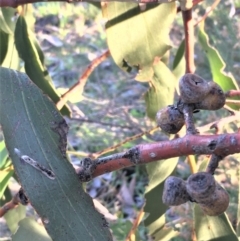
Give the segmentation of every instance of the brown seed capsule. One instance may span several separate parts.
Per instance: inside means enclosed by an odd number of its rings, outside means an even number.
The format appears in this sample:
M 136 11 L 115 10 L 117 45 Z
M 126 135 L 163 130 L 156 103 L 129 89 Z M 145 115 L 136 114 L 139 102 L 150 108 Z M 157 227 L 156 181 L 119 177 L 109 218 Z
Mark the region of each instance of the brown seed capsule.
M 165 132 L 169 134 L 175 134 L 183 127 L 184 123 L 184 117 L 182 113 L 175 107 L 171 105 L 171 106 L 166 107 L 157 112 L 156 117 L 156 121 L 158 126 Z
M 186 189 L 188 193 L 191 197 L 194 200 L 198 203 L 205 214 L 211 216 L 215 216 L 219 215 L 224 212 L 227 208 L 229 204 L 229 198 L 228 194 L 215 180 L 213 176 L 209 173 L 204 172 L 201 172 L 194 174 L 189 177 L 186 184 Z
M 188 73 L 189 74 L 186 74 L 181 78 L 179 82 L 179 86 L 180 94 L 182 102 L 187 103 L 197 103 L 203 100 L 206 95 L 207 95 L 209 91 L 209 87 L 208 82 L 197 75 Z
M 165 180 L 163 194 L 162 199 L 163 203 L 169 206 L 176 206 L 187 202 L 189 199 L 190 198 L 186 190 L 186 184 L 184 180 L 180 178 L 172 176 L 170 176 Z
M 204 99 L 195 105 L 196 109 L 212 110 L 216 110 L 221 108 L 224 106 L 226 97 L 223 91 L 219 85 L 217 83 L 213 82 L 209 82 L 209 86 L 210 90 L 208 94 L 206 95 Z
M 199 204 L 204 213 L 209 216 L 217 216 L 225 212 L 229 205 L 229 196 L 226 190 L 224 189 L 217 183 L 214 195 L 212 195 L 212 200 L 206 203 Z
M 213 177 L 210 173 L 202 172 L 198 172 L 198 173 L 190 175 L 187 180 L 186 187 L 187 187 L 187 191 L 192 198 L 198 202 L 205 202 L 205 199 L 209 200 L 208 199 L 210 194 L 211 195 L 214 191 L 216 186 L 216 183 Z

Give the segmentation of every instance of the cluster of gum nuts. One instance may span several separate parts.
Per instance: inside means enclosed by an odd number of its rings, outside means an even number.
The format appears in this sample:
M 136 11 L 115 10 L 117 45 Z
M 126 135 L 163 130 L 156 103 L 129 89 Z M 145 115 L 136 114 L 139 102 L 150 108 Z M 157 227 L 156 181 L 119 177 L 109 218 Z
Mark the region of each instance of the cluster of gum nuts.
M 159 111 L 156 115 L 156 121 L 159 127 L 165 132 L 169 134 L 175 134 L 180 131 L 183 126 L 185 122 L 183 111 L 184 106 L 192 106 L 195 113 L 197 109 L 198 110 L 215 110 L 219 109 L 223 107 L 225 103 L 225 95 L 223 91 L 219 85 L 212 81 L 209 82 L 194 74 L 186 74 L 180 79 L 179 83 L 180 99 L 177 106 L 171 105 L 164 108 Z
M 169 206 L 175 206 L 180 205 L 188 201 L 192 202 L 196 202 L 202 210 L 204 214 L 211 216 L 217 216 L 225 212 L 228 207 L 229 203 L 229 196 L 225 189 L 222 188 L 219 183 L 216 182 L 212 174 L 205 172 L 201 172 L 194 174 L 190 175 L 186 182 L 180 178 L 172 176 L 168 177 L 165 181 L 164 186 L 163 196 L 162 197 L 163 203 Z
M 225 103 L 225 94 L 219 85 L 214 82 L 209 82 L 194 74 L 186 74 L 179 80 L 180 100 L 177 106 L 172 105 L 160 110 L 156 116 L 156 120 L 159 127 L 165 132 L 169 134 L 176 134 L 182 128 L 186 121 L 184 115 L 183 110 L 186 106 L 190 106 L 193 113 L 197 110 L 216 110 L 222 108 Z M 185 181 L 182 179 L 177 177 L 171 176 L 167 178 L 164 184 L 164 189 L 162 199 L 164 204 L 171 206 L 175 206 L 180 205 L 189 201 L 198 203 L 204 214 L 211 216 L 215 216 L 219 215 L 225 211 L 229 204 L 229 197 L 227 192 L 215 180 L 211 173 L 203 172 L 198 172 L 200 173 L 193 174 Z

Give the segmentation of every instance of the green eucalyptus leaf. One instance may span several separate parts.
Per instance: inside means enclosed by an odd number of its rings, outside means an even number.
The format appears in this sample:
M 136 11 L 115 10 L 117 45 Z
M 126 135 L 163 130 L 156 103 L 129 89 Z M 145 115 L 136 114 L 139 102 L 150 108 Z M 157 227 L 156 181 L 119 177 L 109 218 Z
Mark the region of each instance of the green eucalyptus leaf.
M 178 49 L 175 57 L 174 60 L 172 70 L 173 68 L 173 74 L 175 75 L 176 79 L 181 79 L 179 78 L 185 74 L 186 63 L 185 58 L 185 38 L 181 43 Z
M 36 85 L 43 90 L 44 93 L 47 94 L 56 104 L 60 98 L 57 93 L 53 85 L 50 77 L 47 70 L 43 64 L 43 58 L 42 53 L 39 49 L 39 45 L 36 49 L 36 41 L 32 39 L 30 32 L 27 27 L 26 22 L 24 18 L 20 16 L 16 24 L 15 35 L 15 39 L 16 47 L 18 51 L 20 57 L 24 60 L 25 66 L 25 70 L 27 74 Z M 65 105 L 61 111 L 62 114 L 70 116 L 70 112 L 69 108 Z
M 139 74 L 136 78 L 136 80 L 143 81 L 149 81 L 153 76 L 153 66 L 157 58 L 160 60 L 171 47 L 168 45 L 169 41 L 169 29 L 173 21 L 176 14 L 176 3 L 160 4 L 152 4 L 146 5 L 146 10 L 141 10 L 140 6 L 136 3 L 124 2 L 125 3 L 115 2 L 109 2 L 102 7 L 104 17 L 108 20 L 106 27 L 108 44 L 112 57 L 119 67 L 126 71 L 131 71 L 132 68 L 136 68 L 139 70 Z
M 176 83 L 176 79 L 172 72 L 170 70 L 163 62 L 159 61 L 156 65 L 153 66 L 154 75 L 149 88 L 145 95 L 146 107 L 148 117 L 154 120 L 157 112 L 158 111 L 164 107 L 173 103 L 175 85 Z
M 162 201 L 162 197 L 164 184 L 165 179 L 172 174 L 178 162 L 178 158 L 173 158 L 165 160 L 151 163 L 146 166 L 149 177 L 149 183 L 145 192 L 146 203 L 144 207 L 144 211 L 149 214 L 144 222 L 145 226 L 148 228 L 150 236 L 155 240 L 169 240 L 177 235 L 177 233 L 171 227 L 166 229 L 165 224 L 166 222 L 165 217 L 165 213 L 168 208 Z
M 16 22 L 16 18 L 15 16 L 16 10 L 13 8 L 7 7 L 4 7 L 0 8 L 0 29 L 6 33 L 9 34 L 13 34 Z
M 203 213 L 198 204 L 196 204 L 194 208 L 194 229 L 196 233 L 197 240 L 202 241 L 214 240 L 215 241 L 238 241 L 237 235 L 236 234 L 226 214 L 225 213 L 218 216 L 208 216 Z
M 165 219 L 165 214 L 164 214 L 158 218 L 158 219 L 151 223 L 148 227 L 149 233 L 154 240 L 168 241 L 172 238 L 177 236 L 180 233 L 176 231 L 171 227 L 165 227 L 166 220 Z
M 5 219 L 9 229 L 10 229 L 11 233 L 13 234 L 17 231 L 18 227 L 18 222 L 26 217 L 26 207 L 20 204 L 15 208 L 13 209 L 8 211 L 4 216 Z
M 5 142 L 3 141 L 2 141 L 0 143 L 0 170 L 4 168 L 6 166 L 8 154 L 7 150 L 5 146 Z
M 164 214 L 168 207 L 162 203 L 162 197 L 164 181 L 174 170 L 177 164 L 178 160 L 178 158 L 172 158 L 170 159 L 164 160 L 152 163 L 151 163 L 146 166 L 149 177 L 149 183 L 145 192 L 146 204 L 144 208 L 144 212 L 149 213 L 149 215 L 144 222 L 147 227 L 151 224 Z M 158 201 L 155 200 L 157 199 Z
M 175 237 L 178 237 L 179 236 L 179 232 L 175 231 L 173 228 L 169 228 L 163 227 L 162 229 L 156 232 L 153 236 L 153 237 L 155 240 L 168 241 Z
M 225 213 L 218 216 L 209 216 L 205 215 L 197 203 L 194 206 L 194 226 L 197 238 L 197 240 L 210 240 L 219 241 L 238 240 L 234 230 L 226 214 Z M 198 171 L 202 171 L 206 170 L 207 164 L 208 166 L 209 159 L 205 158 L 207 159 L 204 159 L 200 166 Z
M 1 28 L 0 31 L 0 64 L 1 66 L 7 54 L 8 48 L 9 38 L 9 34 L 5 33 Z
M 0 200 L 0 206 L 2 206 L 6 203 L 10 201 L 11 201 L 12 197 L 11 191 L 10 190 L 8 185 L 6 188 L 3 196 Z
M 44 65 L 44 55 L 42 50 L 41 49 L 39 44 L 35 38 L 33 40 L 34 47 L 36 48 L 37 54 L 39 58 L 41 64 Z M 52 81 L 51 78 L 47 78 L 49 79 L 47 80 L 51 82 Z
M 174 60 L 173 65 L 173 69 L 174 69 L 179 65 L 181 61 L 184 57 L 185 51 L 185 40 L 186 39 L 182 40 L 181 44 L 180 44 L 175 57 Z
M 13 241 L 52 241 L 52 240 L 49 236 L 44 228 L 44 227 L 37 223 L 34 219 L 30 218 L 25 218 L 19 222 L 19 227 L 16 233 L 13 235 L 12 240 Z
M 233 76 L 231 74 L 227 74 L 223 71 L 226 65 L 216 48 L 210 45 L 209 40 L 209 38 L 207 34 L 204 30 L 204 21 L 200 26 L 198 36 L 199 42 L 206 55 L 209 62 L 213 80 L 221 86 L 221 87 L 224 91 L 233 90 L 238 90 L 239 88 L 237 83 Z M 238 111 L 239 107 L 239 106 L 232 104 L 230 104 L 231 108 L 237 109 Z M 240 100 L 240 96 L 233 99 Z
M 53 102 L 30 80 L 26 74 L 16 71 L 4 68 L 0 68 L 0 113 L 6 113 L 0 116 L 0 122 L 3 132 L 6 146 L 13 163 L 18 180 L 31 204 L 40 216 L 47 231 L 53 240 L 64 241 L 69 240 L 74 241 L 78 241 L 80 236 L 82 240 L 111 241 L 112 237 L 104 217 L 95 210 L 92 200 L 84 191 L 75 170 L 67 159 L 66 154 L 67 134 L 68 128 L 66 122 L 57 110 Z M 37 169 L 22 160 L 30 158 L 44 167 L 47 173 Z M 53 174 L 53 180 L 49 174 L 50 170 Z
M 135 80 L 149 82 L 150 87 L 145 96 L 147 112 L 148 118 L 155 119 L 156 112 L 164 106 L 172 103 L 175 84 L 175 80 L 174 76 L 171 72 L 161 60 L 162 59 L 166 60 L 168 51 L 171 47 L 169 44 L 169 30 L 176 14 L 176 3 L 160 4 L 156 4 L 146 5 L 146 10 L 141 10 L 140 6 L 136 3 L 129 3 L 112 2 L 110 3 L 104 4 L 102 8 L 104 17 L 108 20 L 106 27 L 108 45 L 112 56 L 117 65 L 124 70 L 129 72 L 136 68 L 137 72 Z
M 10 34 L 8 36 L 8 45 L 7 52 L 3 61 L 1 65 L 3 67 L 19 70 L 20 62 L 19 56 L 17 51 L 16 48 L 14 40 L 14 36 Z
M 114 236 L 116 239 L 117 240 L 125 240 L 127 235 L 131 229 L 133 225 L 129 220 L 118 219 L 116 223 L 113 223 L 110 225 L 112 232 L 113 230 Z
M 0 189 L 0 199 L 1 199 L 3 195 L 8 184 L 9 180 L 12 176 L 14 171 L 12 170 L 8 171 L 10 170 L 0 170 L 0 184 L 1 182 Z

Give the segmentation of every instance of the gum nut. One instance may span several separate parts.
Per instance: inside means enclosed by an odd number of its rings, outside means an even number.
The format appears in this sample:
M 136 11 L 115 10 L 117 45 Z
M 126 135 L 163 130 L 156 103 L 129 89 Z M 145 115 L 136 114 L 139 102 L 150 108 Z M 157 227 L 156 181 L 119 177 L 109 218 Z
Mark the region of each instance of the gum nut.
M 203 79 L 199 76 L 194 74 L 188 74 L 190 73 L 186 74 L 182 77 L 181 78 L 179 82 L 179 87 L 181 100 L 185 103 L 197 103 L 203 100 L 206 95 L 208 94 L 209 90 L 209 86 L 207 81 Z
M 224 93 L 220 86 L 217 83 L 213 82 L 209 82 L 210 90 L 203 100 L 195 105 L 197 109 L 212 110 L 216 110 L 221 108 L 224 106 L 226 98 Z
M 170 176 L 165 180 L 163 194 L 162 199 L 163 203 L 169 206 L 176 206 L 185 203 L 189 200 L 189 196 L 186 190 L 186 185 L 184 180 L 180 178 L 172 176 Z
M 204 172 L 199 172 L 189 176 L 186 183 L 186 188 L 188 193 L 191 197 L 194 200 L 198 203 L 201 203 L 206 201 L 209 197 L 215 190 L 216 186 L 216 183 L 214 178 L 210 173 Z
M 229 205 L 229 196 L 226 190 L 224 189 L 217 183 L 215 192 L 211 195 L 211 197 L 207 202 L 199 204 L 200 206 L 200 207 L 205 214 L 209 216 L 217 216 L 221 214 L 226 211 Z
M 184 117 L 183 115 L 176 107 L 172 106 L 167 106 L 169 107 L 166 107 L 157 112 L 156 117 L 156 121 L 158 126 L 165 132 L 169 134 L 175 134 L 180 131 L 184 124 Z

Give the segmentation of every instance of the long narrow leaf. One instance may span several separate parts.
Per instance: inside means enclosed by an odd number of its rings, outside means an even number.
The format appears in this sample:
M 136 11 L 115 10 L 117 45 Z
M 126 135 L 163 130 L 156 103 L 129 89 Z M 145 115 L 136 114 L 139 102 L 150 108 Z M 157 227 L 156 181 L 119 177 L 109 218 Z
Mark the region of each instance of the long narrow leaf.
M 13 241 L 52 241 L 52 240 L 48 235 L 44 228 L 41 226 L 34 220 L 30 218 L 26 218 L 22 220 L 21 220 L 19 224 L 19 227 L 16 233 L 13 235 L 12 240 Z
M 142 11 L 137 3 L 129 3 L 110 2 L 102 6 L 104 18 L 105 16 L 108 21 L 106 25 L 107 33 L 107 38 L 108 44 L 112 57 L 119 67 L 127 71 L 131 70 L 131 68 L 136 68 L 140 70 L 136 79 L 140 81 L 149 81 L 153 76 L 153 65 L 157 59 L 161 59 L 164 55 L 171 47 L 168 45 L 169 41 L 169 29 L 173 21 L 176 14 L 176 3 L 160 4 L 152 4 L 146 6 L 146 10 Z
M 47 231 L 53 240 L 64 241 L 69 240 L 74 241 L 78 241 L 80 236 L 82 240 L 110 241 L 112 238 L 105 220 L 95 209 L 91 198 L 85 193 L 72 165 L 66 158 L 67 128 L 66 122 L 56 109 L 54 103 L 28 78 L 26 74 L 4 68 L 0 68 L 0 112 L 5 114 L 0 116 L 0 123 L 2 127 L 6 146 L 12 160 L 17 177 L 32 205 L 40 216 Z M 19 158 L 22 155 L 28 156 L 45 168 L 45 172 L 35 168 Z M 49 178 L 49 171 L 52 171 L 55 178 Z
M 149 214 L 144 223 L 148 228 L 150 233 L 153 237 L 160 235 L 162 239 L 160 240 L 164 240 L 163 234 L 164 234 L 166 230 L 164 226 L 165 224 L 165 217 L 163 216 L 166 211 L 168 207 L 162 203 L 162 197 L 164 180 L 172 173 L 176 166 L 178 161 L 178 157 L 150 164 L 146 166 L 149 177 L 149 183 L 145 192 L 146 204 L 144 208 L 144 211 Z M 176 235 L 169 228 L 166 235 Z
M 46 69 L 42 64 L 43 59 L 42 55 L 38 54 L 40 48 L 36 48 L 36 42 L 33 41 L 28 30 L 26 22 L 24 18 L 20 16 L 16 24 L 15 35 L 14 34 L 16 46 L 20 57 L 24 60 L 25 66 L 25 70 L 27 74 L 38 87 L 42 89 L 42 91 L 46 94 L 56 103 L 58 102 L 60 98 L 57 93 L 54 87 L 51 83 L 51 79 Z M 65 105 L 61 112 L 65 115 L 70 115 L 70 109 Z
M 208 36 L 206 32 L 204 30 L 204 23 L 203 21 L 201 25 L 200 25 L 198 37 L 200 43 L 207 57 L 209 62 L 213 80 L 221 86 L 224 91 L 227 91 L 232 89 L 235 90 L 239 89 L 237 82 L 231 74 L 227 74 L 223 71 L 226 65 L 219 53 L 217 49 L 210 45 Z M 238 110 L 239 106 L 231 104 L 230 106 Z M 240 98 L 236 96 L 235 100 L 236 99 L 240 100 Z
M 16 10 L 13 8 L 7 7 L 4 7 L 0 8 L 0 29 L 3 31 L 8 34 L 13 34 L 16 22 L 16 19 L 14 17 Z
M 160 61 L 159 63 L 154 66 L 153 67 L 154 74 L 151 82 L 149 90 L 146 92 L 145 96 L 146 106 L 147 116 L 152 119 L 155 120 L 156 114 L 159 110 L 168 105 L 173 103 L 174 91 L 175 86 L 176 82 L 176 78 L 170 70 L 164 63 Z
M 13 235 L 17 230 L 19 226 L 18 222 L 26 217 L 26 207 L 20 204 L 15 208 L 13 209 L 8 211 L 4 216 L 5 219 L 9 229 Z
M 195 231 L 196 233 L 197 240 L 201 241 L 202 240 L 206 241 L 210 240 L 219 241 L 238 241 L 238 239 L 236 235 L 228 218 L 225 213 L 220 215 L 221 216 L 208 216 L 204 214 L 203 213 L 200 208 L 199 205 L 196 204 L 194 208 Z
M 9 180 L 13 174 L 13 170 L 9 171 L 5 170 L 0 170 L 0 184 L 1 182 L 0 189 L 0 199 L 1 199 L 8 184 Z
M 5 142 L 3 141 L 1 141 L 0 144 L 0 170 L 4 168 L 7 160 L 8 154 L 8 153 L 5 146 Z

